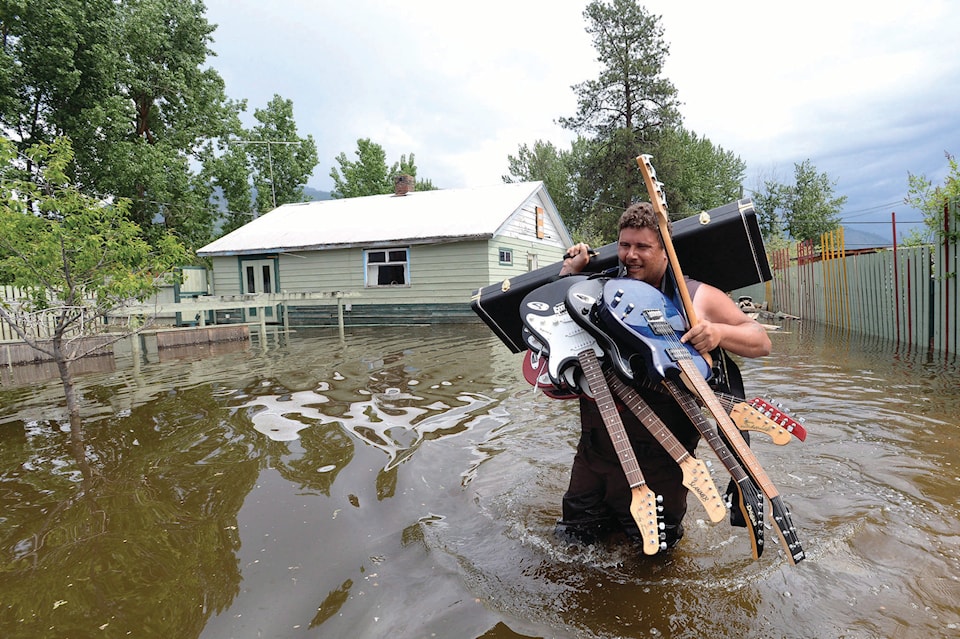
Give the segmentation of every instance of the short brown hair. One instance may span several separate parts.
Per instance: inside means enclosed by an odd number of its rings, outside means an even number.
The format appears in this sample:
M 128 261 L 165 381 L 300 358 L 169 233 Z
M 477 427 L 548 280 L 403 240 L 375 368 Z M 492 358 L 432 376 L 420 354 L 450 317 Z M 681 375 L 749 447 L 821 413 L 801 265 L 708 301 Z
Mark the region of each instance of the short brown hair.
M 626 209 L 620 218 L 618 226 L 618 231 L 628 228 L 650 228 L 659 232 L 659 225 L 658 218 L 651 203 L 643 201 L 632 204 Z M 668 220 L 667 224 L 668 232 L 672 234 L 672 224 Z

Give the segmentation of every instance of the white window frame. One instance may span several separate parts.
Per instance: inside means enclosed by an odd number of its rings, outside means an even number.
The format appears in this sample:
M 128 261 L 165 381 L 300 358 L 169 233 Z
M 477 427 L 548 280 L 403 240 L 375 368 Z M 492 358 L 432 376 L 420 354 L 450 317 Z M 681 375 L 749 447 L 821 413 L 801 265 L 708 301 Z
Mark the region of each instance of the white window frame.
M 513 266 L 513 249 L 506 247 L 499 247 L 498 250 L 498 261 L 499 265 L 506 266 Z
M 364 288 L 393 288 L 410 286 L 410 247 L 390 247 L 388 248 L 364 249 Z M 380 283 L 381 276 L 380 271 L 381 267 L 389 267 L 393 269 L 402 267 L 403 283 Z M 400 252 L 404 253 L 401 260 L 400 256 Z

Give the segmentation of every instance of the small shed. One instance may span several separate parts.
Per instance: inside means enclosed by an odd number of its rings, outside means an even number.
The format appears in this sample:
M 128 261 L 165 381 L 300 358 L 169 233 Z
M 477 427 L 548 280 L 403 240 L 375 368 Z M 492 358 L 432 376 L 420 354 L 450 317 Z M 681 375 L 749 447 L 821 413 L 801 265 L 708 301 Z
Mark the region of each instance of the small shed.
M 293 325 L 327 325 L 337 322 L 338 292 L 348 324 L 430 323 L 477 320 L 468 303 L 473 290 L 559 260 L 572 241 L 542 181 L 416 192 L 408 178 L 399 179 L 394 194 L 285 204 L 201 248 L 197 254 L 212 259 L 211 294 L 220 295 L 271 293 L 330 295 L 329 301 L 304 306 L 286 305 L 287 321 Z M 248 309 L 225 321 L 258 321 L 255 309 Z M 267 309 L 267 321 L 276 321 L 278 309 Z

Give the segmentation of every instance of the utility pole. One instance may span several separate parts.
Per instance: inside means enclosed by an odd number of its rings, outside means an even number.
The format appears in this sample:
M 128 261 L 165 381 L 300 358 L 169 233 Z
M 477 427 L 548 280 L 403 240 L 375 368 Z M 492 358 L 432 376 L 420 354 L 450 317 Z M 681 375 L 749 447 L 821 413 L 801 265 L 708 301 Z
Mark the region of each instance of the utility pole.
M 302 142 L 263 140 L 236 140 L 232 143 L 241 144 L 266 144 L 268 152 L 268 161 L 269 173 L 272 195 L 272 200 L 273 208 L 276 208 L 276 197 L 273 174 L 271 145 L 277 144 L 282 145 L 298 145 Z M 256 211 L 253 218 L 257 217 Z

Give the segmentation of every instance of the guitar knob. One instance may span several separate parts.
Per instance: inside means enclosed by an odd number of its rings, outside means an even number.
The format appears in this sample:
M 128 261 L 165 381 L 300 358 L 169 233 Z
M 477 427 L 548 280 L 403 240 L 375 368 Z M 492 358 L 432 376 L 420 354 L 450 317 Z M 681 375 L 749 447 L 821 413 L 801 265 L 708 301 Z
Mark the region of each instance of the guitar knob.
M 635 306 L 633 303 L 629 303 L 627 307 L 622 316 L 622 318 L 626 318 L 635 308 Z
M 612 308 L 618 306 L 621 301 L 624 294 L 624 289 L 618 289 L 613 298 L 611 305 Z

